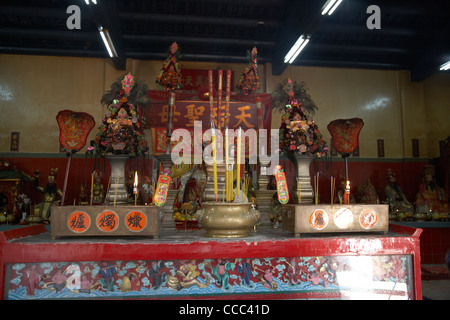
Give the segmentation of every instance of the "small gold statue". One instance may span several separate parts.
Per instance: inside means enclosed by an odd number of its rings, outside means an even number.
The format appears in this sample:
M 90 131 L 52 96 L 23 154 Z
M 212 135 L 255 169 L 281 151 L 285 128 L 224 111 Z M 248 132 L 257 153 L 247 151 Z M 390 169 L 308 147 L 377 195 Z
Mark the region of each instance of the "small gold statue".
M 94 175 L 95 182 L 93 186 L 93 196 L 92 203 L 95 204 L 100 205 L 98 204 L 103 204 L 105 199 L 104 190 L 104 186 L 101 181 L 103 174 L 102 172 L 95 172 Z
M 40 203 L 35 206 L 35 212 L 38 210 L 41 217 L 44 223 L 47 224 L 50 222 L 51 205 L 55 204 L 59 204 L 60 200 L 59 200 L 62 196 L 62 192 L 57 186 L 56 181 L 56 177 L 58 172 L 58 168 L 51 168 L 50 172 L 46 186 L 42 187 L 38 185 L 39 181 L 38 180 L 40 174 L 38 169 L 34 172 L 35 182 L 35 188 L 40 192 L 44 193 L 44 200 Z

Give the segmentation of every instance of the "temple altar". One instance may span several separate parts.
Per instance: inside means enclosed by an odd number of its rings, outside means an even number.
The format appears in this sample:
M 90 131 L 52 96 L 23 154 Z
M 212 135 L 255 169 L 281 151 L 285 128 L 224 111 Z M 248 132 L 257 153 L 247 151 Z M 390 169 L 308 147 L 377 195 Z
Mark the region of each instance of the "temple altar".
M 308 235 L 295 238 L 283 229 L 264 228 L 246 238 L 236 239 L 207 239 L 203 230 L 197 230 L 189 232 L 162 230 L 159 239 L 150 239 L 146 237 L 125 237 L 104 238 L 94 237 L 72 238 L 62 237 L 52 241 L 48 227 L 42 225 L 0 229 L 0 248 L 2 252 L 0 259 L 0 299 L 160 299 L 421 299 L 420 256 L 420 235 L 423 230 L 391 224 L 387 235 L 354 235 L 346 234 L 323 236 Z

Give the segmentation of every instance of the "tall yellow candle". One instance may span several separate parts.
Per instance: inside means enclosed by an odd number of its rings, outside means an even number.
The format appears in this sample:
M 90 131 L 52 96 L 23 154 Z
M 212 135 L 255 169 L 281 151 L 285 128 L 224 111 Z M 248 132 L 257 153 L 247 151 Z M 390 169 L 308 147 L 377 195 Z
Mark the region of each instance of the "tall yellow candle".
M 241 153 L 241 128 L 240 126 L 238 130 L 237 147 L 237 170 L 237 194 L 238 200 L 239 202 L 240 192 L 240 167 L 241 161 L 240 157 Z
M 228 137 L 228 129 L 226 126 L 225 131 L 225 168 L 226 174 L 225 178 L 226 178 L 225 184 L 226 190 L 226 201 L 229 201 L 230 192 L 229 187 L 229 175 L 228 171 L 229 159 L 228 146 L 229 148 Z
M 216 148 L 216 144 L 215 129 L 212 129 L 212 135 L 213 153 L 213 165 L 214 183 L 214 193 L 216 196 L 216 200 L 217 202 L 218 192 L 218 186 L 217 171 L 217 167 Z

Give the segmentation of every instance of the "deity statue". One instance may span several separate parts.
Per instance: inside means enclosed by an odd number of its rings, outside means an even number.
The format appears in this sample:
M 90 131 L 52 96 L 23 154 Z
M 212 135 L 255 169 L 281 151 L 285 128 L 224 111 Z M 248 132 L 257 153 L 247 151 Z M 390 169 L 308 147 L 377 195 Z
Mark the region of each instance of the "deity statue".
M 95 204 L 103 204 L 105 200 L 104 190 L 104 186 L 101 181 L 102 177 L 103 177 L 103 173 L 99 172 L 95 172 L 94 177 L 95 182 L 93 186 L 93 196 L 92 203 Z
M 403 213 L 407 216 L 411 216 L 414 212 L 414 206 L 409 202 L 399 186 L 398 185 L 396 180 L 395 173 L 393 173 L 391 169 L 387 169 L 386 176 L 387 181 L 387 185 L 385 186 L 386 202 L 389 203 L 390 211 L 393 212 L 399 211 Z
M 358 187 L 358 197 L 360 202 L 366 204 L 375 204 L 379 203 L 379 198 L 377 194 L 376 190 L 372 183 L 370 179 L 369 178 L 366 182 Z
M 419 187 L 419 190 L 416 196 L 416 204 L 418 211 L 423 212 L 429 212 L 429 211 L 441 213 L 448 213 L 448 197 L 444 190 L 438 186 L 435 180 L 435 169 L 433 165 L 428 165 L 424 167 L 422 182 Z
M 42 187 L 38 185 L 39 170 L 34 171 L 34 177 L 36 178 L 35 183 L 35 188 L 40 192 L 44 193 L 44 200 L 40 203 L 35 206 L 35 210 L 39 210 L 39 213 L 44 223 L 48 224 L 50 221 L 51 206 L 54 204 L 59 204 L 60 200 L 58 198 L 62 198 L 62 192 L 57 186 L 56 181 L 56 177 L 58 172 L 58 168 L 51 168 L 50 172 L 46 186 Z
M 90 198 L 88 187 L 86 182 L 84 181 L 83 181 L 80 186 L 79 203 L 79 205 L 89 205 L 89 196 Z

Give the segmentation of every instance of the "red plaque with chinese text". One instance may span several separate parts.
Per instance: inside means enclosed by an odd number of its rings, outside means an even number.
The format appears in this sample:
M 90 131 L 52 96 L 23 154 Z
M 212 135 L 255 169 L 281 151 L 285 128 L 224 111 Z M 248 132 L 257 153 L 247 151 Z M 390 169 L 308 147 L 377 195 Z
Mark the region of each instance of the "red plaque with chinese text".
M 71 231 L 75 233 L 82 233 L 89 229 L 91 223 L 89 215 L 85 212 L 80 211 L 76 211 L 71 214 L 70 215 L 67 222 L 68 222 L 68 226 Z
M 116 212 L 108 210 L 105 210 L 97 216 L 97 227 L 101 230 L 105 232 L 111 232 L 117 229 L 119 225 L 119 218 Z
M 125 220 L 126 225 L 129 230 L 135 232 L 140 232 L 146 227 L 147 223 L 147 219 L 145 214 L 141 211 L 136 210 L 128 213 Z

